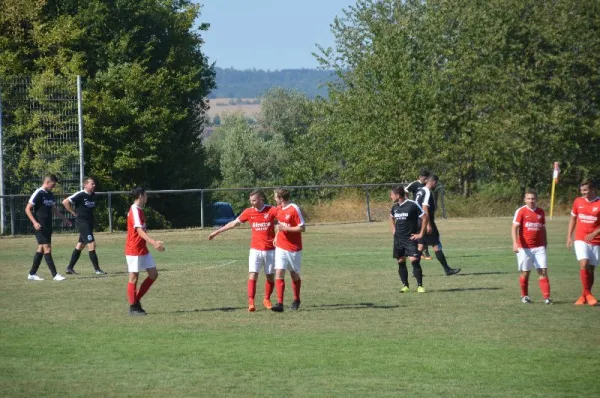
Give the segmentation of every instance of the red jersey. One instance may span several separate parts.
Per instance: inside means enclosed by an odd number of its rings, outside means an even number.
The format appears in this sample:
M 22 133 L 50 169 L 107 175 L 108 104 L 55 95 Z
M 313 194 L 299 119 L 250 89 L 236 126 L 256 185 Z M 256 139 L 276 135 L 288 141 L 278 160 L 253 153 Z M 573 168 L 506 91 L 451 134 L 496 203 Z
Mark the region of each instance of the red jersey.
M 137 232 L 136 228 L 141 228 L 146 232 L 146 222 L 143 210 L 134 203 L 130 208 L 127 218 L 127 238 L 125 248 L 125 254 L 131 256 L 141 256 L 149 253 L 145 240 Z
M 240 223 L 250 222 L 252 231 L 251 238 L 251 248 L 264 251 L 265 250 L 274 250 L 273 240 L 275 236 L 274 221 L 278 213 L 277 208 L 269 205 L 264 205 L 262 209 L 258 210 L 252 207 L 246 209 L 239 215 L 238 220 Z
M 585 237 L 596 230 L 600 225 L 600 197 L 597 197 L 591 201 L 584 197 L 580 197 L 574 200 L 571 215 L 577 217 L 577 221 L 575 231 L 575 240 L 581 241 L 585 241 Z M 593 245 L 600 245 L 600 233 L 589 243 Z
M 521 206 L 515 213 L 513 223 L 520 226 L 518 234 L 518 246 L 522 248 L 533 248 L 546 246 L 545 233 L 545 212 L 540 208 L 531 209 L 527 206 Z
M 301 226 L 305 224 L 302 214 L 297 205 L 291 203 L 284 207 L 278 208 L 277 219 L 280 224 L 291 227 Z M 301 232 L 287 232 L 281 231 L 278 233 L 276 247 L 286 250 L 294 252 L 302 250 L 302 241 Z

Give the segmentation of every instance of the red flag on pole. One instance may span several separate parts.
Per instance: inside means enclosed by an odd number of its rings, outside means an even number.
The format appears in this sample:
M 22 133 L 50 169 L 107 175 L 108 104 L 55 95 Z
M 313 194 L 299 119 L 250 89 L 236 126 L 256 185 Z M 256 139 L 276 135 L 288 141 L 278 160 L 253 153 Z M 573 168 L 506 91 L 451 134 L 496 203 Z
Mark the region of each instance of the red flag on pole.
M 558 183 L 558 179 L 560 171 L 559 164 L 559 162 L 554 162 L 553 178 L 555 183 Z

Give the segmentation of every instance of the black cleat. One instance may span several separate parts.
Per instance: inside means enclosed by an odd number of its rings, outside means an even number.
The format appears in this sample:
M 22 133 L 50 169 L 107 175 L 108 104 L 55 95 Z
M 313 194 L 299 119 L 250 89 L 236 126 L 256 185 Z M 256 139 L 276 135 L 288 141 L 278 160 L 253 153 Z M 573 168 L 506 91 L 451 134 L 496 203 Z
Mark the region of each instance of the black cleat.
M 445 273 L 446 276 L 450 276 L 456 274 L 458 274 L 461 270 L 461 268 L 450 268 L 446 270 Z
M 283 304 L 282 303 L 278 303 L 272 307 L 271 310 L 275 312 L 283 312 L 284 310 Z
M 142 308 L 141 304 L 142 303 L 138 301 L 135 305 L 138 311 L 144 314 L 145 315 L 146 315 L 146 311 Z
M 131 316 L 142 316 L 146 315 L 145 310 L 144 312 L 138 304 L 133 304 L 135 305 L 130 305 L 129 314 Z
M 290 307 L 290 310 L 294 311 L 299 309 L 301 302 L 300 300 L 294 300 Z
M 73 275 L 77 275 L 77 274 L 73 268 L 67 268 L 65 272 L 66 274 Z

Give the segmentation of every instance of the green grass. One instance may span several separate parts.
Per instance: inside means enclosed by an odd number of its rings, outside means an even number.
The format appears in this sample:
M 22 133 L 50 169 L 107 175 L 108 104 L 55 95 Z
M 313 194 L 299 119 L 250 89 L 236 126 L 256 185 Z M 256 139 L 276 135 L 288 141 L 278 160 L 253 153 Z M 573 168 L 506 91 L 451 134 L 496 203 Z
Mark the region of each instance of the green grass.
M 544 306 L 535 277 L 529 286 L 533 305 L 521 305 L 515 256 L 511 251 L 509 218 L 443 220 L 440 224 L 445 251 L 452 266 L 464 268 L 460 276 L 444 277 L 438 261 L 423 261 L 427 294 L 399 294 L 397 269 L 391 256 L 391 239 L 388 223 L 310 226 L 304 236 L 302 307 L 298 312 L 271 313 L 258 306 L 257 313 L 247 313 L 246 288 L 249 230 L 233 230 L 208 243 L 208 230 L 172 231 L 151 231 L 151 235 L 166 241 L 167 252 L 155 254 L 161 276 L 143 300 L 148 317 L 128 317 L 126 297 L 127 275 L 123 252 L 124 234 L 98 234 L 98 255 L 108 277 L 95 277 L 85 251 L 76 267 L 80 274 L 60 283 L 51 281 L 44 262 L 39 273 L 47 281 L 29 283 L 26 278 L 35 246 L 34 237 L 0 239 L 0 390 L 2 396 L 286 396 L 535 396 L 599 396 L 598 370 L 600 365 L 600 308 L 574 307 L 579 291 L 578 268 L 573 253 L 564 247 L 568 219 L 560 218 L 549 222 L 549 261 L 553 306 Z M 54 238 L 54 257 L 60 271 L 64 270 L 76 238 L 73 234 Z M 257 296 L 262 298 L 264 277 L 260 277 Z M 291 285 L 288 278 L 286 305 L 290 305 Z

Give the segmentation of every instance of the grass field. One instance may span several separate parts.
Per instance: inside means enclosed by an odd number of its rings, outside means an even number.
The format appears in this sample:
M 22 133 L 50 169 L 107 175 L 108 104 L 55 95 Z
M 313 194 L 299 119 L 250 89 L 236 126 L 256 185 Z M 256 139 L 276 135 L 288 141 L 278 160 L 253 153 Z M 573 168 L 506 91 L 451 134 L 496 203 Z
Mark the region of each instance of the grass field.
M 445 249 L 451 266 L 464 268 L 459 276 L 445 277 L 437 261 L 423 261 L 427 294 L 399 294 L 397 269 L 391 256 L 391 238 L 387 223 L 309 226 L 305 235 L 302 306 L 299 312 L 272 313 L 259 306 L 256 313 L 247 313 L 246 288 L 249 230 L 233 230 L 208 243 L 208 230 L 172 231 L 151 231 L 151 235 L 166 241 L 167 252 L 155 254 L 161 276 L 143 300 L 148 317 L 128 317 L 126 297 L 127 276 L 123 253 L 124 234 L 97 234 L 99 260 L 108 277 L 95 277 L 85 252 L 76 267 L 80 274 L 62 282 L 51 281 L 44 262 L 39 270 L 44 282 L 28 282 L 26 278 L 35 245 L 33 237 L 0 239 L 0 359 L 0 396 L 162 396 L 483 396 L 600 396 L 600 308 L 574 307 L 579 291 L 578 269 L 573 253 L 564 247 L 567 218 L 549 221 L 549 261 L 553 306 L 543 305 L 536 278 L 530 285 L 531 305 L 521 304 L 515 257 L 510 248 L 510 218 L 442 220 L 439 224 Z M 54 258 L 62 273 L 76 239 L 74 234 L 54 237 Z M 285 309 L 290 304 L 291 286 L 288 279 Z M 262 297 L 264 278 L 261 274 L 257 296 Z

